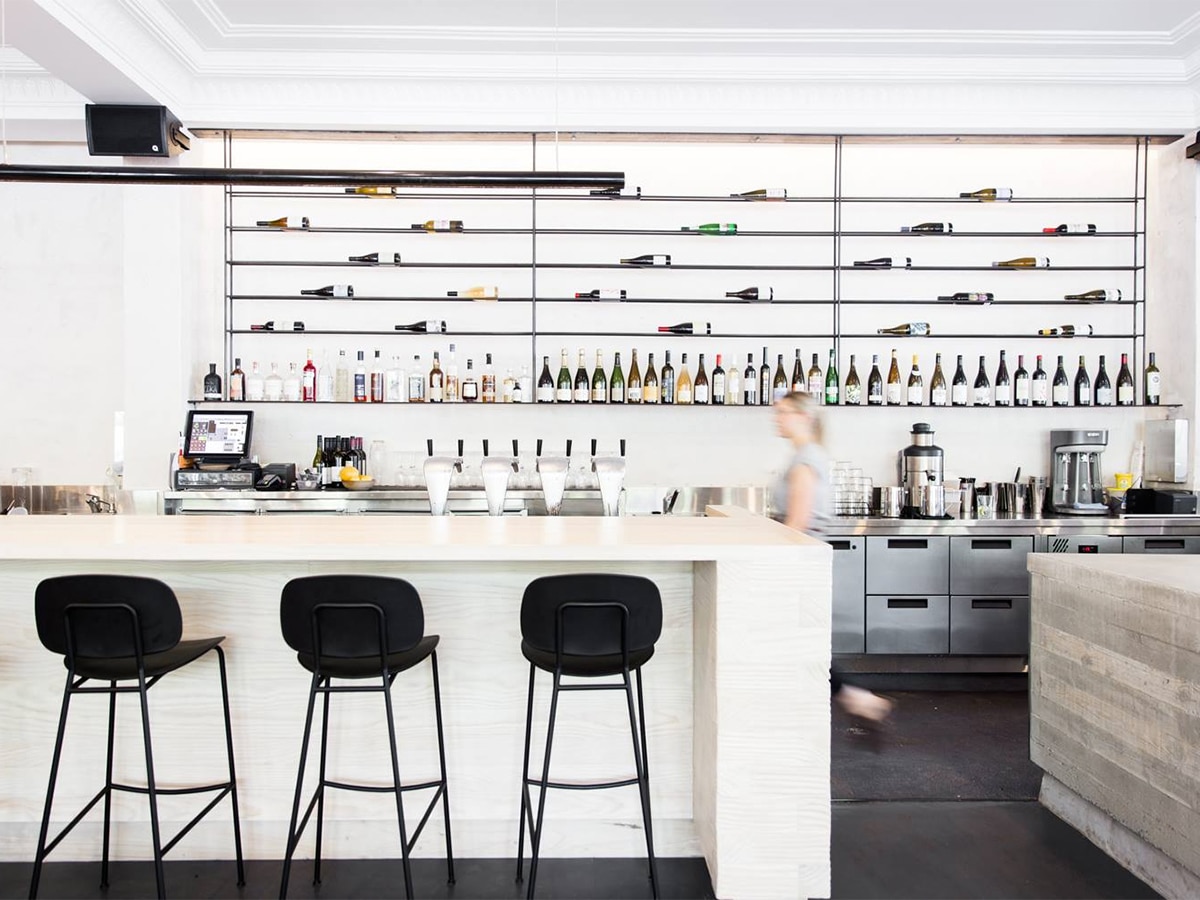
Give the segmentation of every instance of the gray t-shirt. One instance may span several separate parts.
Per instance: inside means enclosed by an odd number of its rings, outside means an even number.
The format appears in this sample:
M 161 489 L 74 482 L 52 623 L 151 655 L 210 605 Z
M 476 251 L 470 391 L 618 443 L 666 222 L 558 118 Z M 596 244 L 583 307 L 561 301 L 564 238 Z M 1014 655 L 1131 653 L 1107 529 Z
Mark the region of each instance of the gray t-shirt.
M 771 484 L 770 495 L 772 517 L 778 521 L 785 521 L 787 514 L 789 475 L 796 466 L 805 466 L 811 469 L 814 476 L 812 505 L 807 533 L 818 537 L 824 532 L 832 513 L 828 478 L 829 470 L 829 459 L 821 445 L 811 441 L 798 448 L 792 458 L 786 471 Z

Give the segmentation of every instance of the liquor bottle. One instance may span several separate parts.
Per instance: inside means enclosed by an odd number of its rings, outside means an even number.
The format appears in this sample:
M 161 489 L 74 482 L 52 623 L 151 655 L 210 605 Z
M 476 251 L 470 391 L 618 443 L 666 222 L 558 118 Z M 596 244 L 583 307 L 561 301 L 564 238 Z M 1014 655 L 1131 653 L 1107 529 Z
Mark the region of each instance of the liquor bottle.
M 956 371 L 952 379 L 951 390 L 951 405 L 955 407 L 964 407 L 968 405 L 968 384 L 963 365 L 963 357 L 960 353 L 957 357 Z
M 973 406 L 990 406 L 992 403 L 991 386 L 986 373 L 985 356 L 980 355 L 980 360 L 979 367 L 973 388 Z
M 791 390 L 797 392 L 807 392 L 807 382 L 801 358 L 801 352 L 798 347 L 795 352 L 795 356 L 791 380 Z
M 504 378 L 500 380 L 499 402 L 506 403 L 517 403 L 522 402 L 519 382 L 513 374 L 513 370 L 510 366 L 506 371 Z
M 777 364 L 773 380 L 772 387 L 771 404 L 776 403 L 784 397 L 789 391 L 789 387 L 787 375 L 783 363 L 783 353 L 777 355 Z
M 1114 402 L 1112 385 L 1105 366 L 1106 360 L 1102 353 L 1099 358 L 1099 367 L 1094 386 L 1094 406 L 1112 406 Z
M 671 262 L 671 254 L 645 254 L 630 258 L 624 258 L 620 259 L 620 264 L 625 265 L 646 267 L 653 266 L 670 266 Z
M 1156 406 L 1160 404 L 1161 390 L 1161 375 L 1156 363 L 1156 357 L 1155 352 L 1149 352 L 1149 361 L 1144 374 L 1144 401 L 1146 406 Z
M 384 401 L 388 403 L 407 402 L 406 377 L 398 355 L 393 354 L 391 364 L 385 372 L 385 388 Z
M 317 435 L 315 453 L 310 468 L 316 473 L 318 486 L 323 484 L 325 463 L 324 444 L 322 435 Z
M 773 300 L 773 287 L 751 286 L 738 291 L 726 291 L 724 297 L 745 300 L 749 302 L 768 302 Z
M 911 257 L 895 257 L 887 256 L 868 260 L 854 261 L 852 267 L 880 269 L 890 269 L 897 268 L 904 269 L 911 268 L 912 264 Z
M 772 389 L 771 372 L 767 356 L 767 347 L 764 346 L 763 350 L 762 361 L 758 373 L 758 385 L 757 389 L 759 406 L 767 406 L 771 404 L 773 395 Z
M 560 369 L 557 376 L 555 400 L 559 403 L 571 403 L 573 396 L 573 382 L 568 363 L 568 351 L 564 348 L 561 352 Z
M 472 286 L 462 290 L 454 291 L 447 291 L 447 296 L 482 301 L 494 301 L 499 299 L 499 295 L 498 286 L 490 286 L 483 285 L 479 286 Z
M 235 366 L 229 376 L 229 401 L 241 402 L 246 399 L 245 394 L 245 374 L 240 365 L 240 358 L 235 358 Z
M 289 227 L 289 216 L 283 216 L 269 220 L 257 220 L 255 224 L 259 227 L 276 228 L 284 229 Z M 300 228 L 305 229 L 309 229 L 309 221 L 308 217 L 302 217 Z
M 923 404 L 924 400 L 923 389 L 923 378 L 919 369 L 919 357 L 915 353 L 912 358 L 912 365 L 906 387 L 906 401 L 907 405 L 919 406 Z
M 424 230 L 428 232 L 462 232 L 464 229 L 463 221 L 459 220 L 427 220 L 422 223 L 414 223 L 409 227 L 414 230 Z
M 1007 201 L 1012 199 L 1013 193 L 1011 188 L 985 188 L 970 192 L 960 192 L 959 197 L 984 201 Z
M 364 358 L 364 351 L 360 350 L 357 353 L 357 364 L 353 376 L 353 398 L 354 402 L 368 402 L 368 394 L 367 373 Z
M 711 378 L 711 404 L 716 405 L 724 405 L 726 401 L 726 393 L 728 389 L 728 380 L 722 364 L 722 354 L 717 354 Z M 700 371 L 703 372 L 703 364 Z
M 944 407 L 948 405 L 949 394 L 941 363 L 941 353 L 936 353 L 935 358 L 935 366 L 930 385 L 930 406 L 937 407 Z
M 596 349 L 596 363 L 591 380 L 591 403 L 607 403 L 609 399 L 609 386 L 603 363 L 602 350 Z
M 887 378 L 885 393 L 886 405 L 900 405 L 902 401 L 901 382 L 896 350 L 894 348 L 891 352 L 891 361 Z
M 640 404 L 643 400 L 643 383 L 637 357 L 637 349 L 633 348 L 631 352 L 631 362 L 629 374 L 626 383 L 626 402 L 630 404 Z
M 829 356 L 829 363 L 827 369 L 825 380 L 825 393 L 824 397 L 825 405 L 838 405 L 840 397 L 840 381 L 836 366 L 835 351 L 831 348 Z
M 661 403 L 669 405 L 675 403 L 676 393 L 675 373 L 670 360 L 670 352 L 668 349 L 665 353 L 665 360 L 661 371 L 660 380 L 660 397 Z
M 1031 389 L 1029 373 L 1024 366 L 1024 355 L 1018 355 L 1018 366 L 1013 378 L 1014 398 L 1013 402 L 1015 407 L 1029 407 L 1031 400 Z
M 452 342 L 449 346 L 449 355 L 445 374 L 443 396 L 443 401 L 449 403 L 457 403 L 461 401 L 459 375 L 456 357 L 456 345 Z
M 420 403 L 425 402 L 425 392 L 426 378 L 419 354 L 414 354 L 412 365 L 408 372 L 408 403 Z
M 738 227 L 736 223 L 706 223 L 695 227 L 683 226 L 680 231 L 711 235 L 731 235 L 737 233 Z
M 423 320 L 407 324 L 399 324 L 394 326 L 395 330 L 416 333 L 446 333 L 446 324 L 444 320 Z
M 1086 367 L 1086 357 L 1081 354 L 1074 384 L 1074 406 L 1090 406 L 1092 401 L 1091 392 L 1091 382 Z
M 613 300 L 623 300 L 627 298 L 627 292 L 623 289 L 595 289 L 585 292 L 578 292 L 574 294 L 574 299 Z
M 369 196 L 392 196 L 395 192 L 395 188 L 390 186 L 366 185 L 358 185 L 344 188 L 345 193 L 349 194 Z
M 283 400 L 287 402 L 302 402 L 302 377 L 297 367 L 297 365 L 294 361 L 288 363 L 289 367 L 288 372 L 283 381 Z
M 812 364 L 809 369 L 807 375 L 807 391 L 819 405 L 821 402 L 824 385 L 824 375 L 818 363 L 818 353 L 812 353 Z
M 731 358 L 731 364 L 725 375 L 725 388 L 724 405 L 743 405 L 744 401 L 741 373 L 736 363 Z
M 693 382 L 693 403 L 699 405 L 706 405 L 710 403 L 710 387 L 709 380 L 704 363 L 704 355 L 702 352 L 699 356 L 698 370 Z
M 1097 226 L 1094 224 L 1078 223 L 1066 223 L 1051 227 L 1044 227 L 1041 232 L 1051 234 L 1097 234 Z
M 369 401 L 379 403 L 384 402 L 385 382 L 385 370 L 381 356 L 381 350 L 375 349 L 373 363 L 369 373 L 368 386 Z
M 1065 407 L 1070 405 L 1070 384 L 1063 363 L 1063 356 L 1058 355 L 1057 368 L 1053 379 L 1051 391 L 1051 402 L 1054 407 Z
M 334 398 L 336 402 L 350 402 L 353 398 L 352 384 L 345 349 L 339 351 L 338 362 L 335 370 L 334 391 Z
M 539 376 L 536 399 L 536 403 L 550 403 L 554 402 L 554 391 L 555 383 L 549 367 L 549 355 L 543 356 L 543 368 Z
M 317 398 L 317 370 L 313 360 L 313 352 L 309 348 L 306 352 L 306 361 L 302 373 L 302 385 L 301 398 L 303 402 L 315 402 Z
M 1074 294 L 1070 294 L 1064 295 L 1064 300 L 1083 302 L 1087 303 L 1094 302 L 1120 302 L 1122 298 L 1122 293 L 1120 289 L 1111 288 L 1109 289 L 1096 289 Z
M 784 200 L 788 197 L 786 188 L 764 188 L 738 193 L 733 193 L 729 196 L 748 199 L 767 200 Z
M 301 289 L 300 295 L 316 296 L 330 298 L 350 298 L 354 297 L 354 292 L 353 285 L 347 284 L 333 284 L 314 289 Z
M 1128 366 L 1128 353 L 1121 353 L 1121 366 L 1117 380 L 1116 402 L 1118 406 L 1132 406 L 1135 402 L 1135 388 L 1133 379 Z
M 872 368 L 869 374 L 868 383 L 867 402 L 869 406 L 883 405 L 884 401 L 884 395 L 883 380 L 878 365 L 878 355 L 873 354 L 872 359 Z
M 1012 405 L 1012 385 L 1006 362 L 1006 352 L 1001 349 L 999 363 L 996 375 L 995 386 L 995 406 L 1000 407 L 1008 407 Z
M 844 388 L 845 390 L 845 403 L 848 405 L 861 405 L 862 401 L 862 388 L 859 376 L 856 369 L 856 364 L 855 355 L 852 354 L 850 358 L 850 366 Z
M 1046 407 L 1049 399 L 1048 377 L 1043 367 L 1042 355 L 1038 353 L 1036 367 L 1031 380 L 1030 389 L 1030 405 L 1036 407 Z
M 528 365 L 523 363 L 521 372 L 517 380 L 517 389 L 520 395 L 519 399 L 514 391 L 514 402 L 527 403 L 532 403 L 534 398 L 533 379 Z
M 923 336 L 932 334 L 929 323 L 923 322 L 909 322 L 890 327 L 877 329 L 877 334 L 884 334 L 910 336 Z
M 676 404 L 681 405 L 693 405 L 693 385 L 687 363 L 687 353 L 682 353 L 680 368 L 676 378 Z
M 432 365 L 428 377 L 428 382 L 426 394 L 426 402 L 433 403 L 445 403 L 445 376 L 440 363 L 440 353 L 434 350 Z
M 473 359 L 468 358 L 465 371 L 460 384 L 460 394 L 463 402 L 467 403 L 480 401 L 480 384 L 473 366 Z
M 576 403 L 588 403 L 590 399 L 590 379 L 586 370 L 585 350 L 581 347 L 578 352 L 578 366 L 574 377 L 572 401 Z
M 916 225 L 908 226 L 901 226 L 900 231 L 903 233 L 953 233 L 953 227 L 952 223 L 932 222 L 924 222 Z
M 251 364 L 251 372 L 247 375 L 246 382 L 246 392 L 245 397 L 246 401 L 262 401 L 265 397 L 265 382 L 263 377 L 260 372 L 258 364 L 256 361 Z
M 209 364 L 209 372 L 203 377 L 203 399 L 209 401 L 223 399 L 221 376 L 216 371 L 217 363 L 214 362 Z
M 660 388 L 658 376 L 655 370 L 654 361 L 654 353 L 649 353 L 647 369 L 643 382 L 642 395 L 644 404 L 658 404 L 660 399 Z
M 658 332 L 663 333 L 668 333 L 680 335 L 690 335 L 696 333 L 694 324 L 690 321 L 669 326 L 658 326 Z M 702 330 L 698 333 L 711 334 L 711 323 L 702 323 Z
M 480 387 L 481 401 L 485 403 L 493 403 L 497 402 L 497 381 L 495 372 L 493 366 L 491 353 L 485 353 L 485 365 L 480 380 Z
M 1048 257 L 1036 257 L 1029 256 L 1000 261 L 993 261 L 991 266 L 1002 268 L 1048 268 L 1050 264 Z
M 620 351 L 615 351 L 614 356 L 614 366 L 609 381 L 609 402 L 616 404 L 622 404 L 626 402 L 626 384 L 621 362 Z
M 994 293 L 988 292 L 956 292 L 950 295 L 939 295 L 936 300 L 943 302 L 960 303 L 991 304 L 995 298 Z
M 1038 334 L 1042 336 L 1060 336 L 1064 337 L 1081 336 L 1091 336 L 1094 332 L 1093 326 L 1089 324 L 1076 325 L 1072 324 L 1066 324 L 1055 327 L 1051 327 L 1039 329 Z
M 747 353 L 747 364 L 743 374 L 743 398 L 742 405 L 751 406 L 758 405 L 757 393 L 758 383 L 758 374 L 752 362 L 752 353 Z
M 264 399 L 268 401 L 281 401 L 283 398 L 283 380 L 278 371 L 278 364 L 272 361 L 270 374 L 264 380 Z

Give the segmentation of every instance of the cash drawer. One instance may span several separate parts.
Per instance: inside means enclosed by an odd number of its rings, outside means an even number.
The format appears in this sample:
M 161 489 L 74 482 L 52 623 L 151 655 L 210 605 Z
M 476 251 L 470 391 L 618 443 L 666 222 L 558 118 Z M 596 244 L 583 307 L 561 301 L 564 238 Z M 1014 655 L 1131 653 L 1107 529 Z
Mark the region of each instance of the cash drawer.
M 866 597 L 866 652 L 884 654 L 945 654 L 949 652 L 949 596 L 872 596 Z
M 849 653 L 860 654 L 864 652 L 865 623 L 865 539 L 861 537 L 828 537 L 827 541 L 833 549 L 832 578 L 833 586 L 832 619 L 832 652 L 837 653 Z
M 1029 621 L 1030 601 L 1028 596 L 999 597 L 993 596 L 951 596 L 950 601 L 950 613 L 949 650 L 950 654 L 1029 655 Z
M 895 537 L 867 536 L 867 560 L 866 593 L 870 595 L 949 595 L 949 538 L 945 536 L 921 537 Z
M 957 536 L 950 538 L 950 595 L 1028 595 L 1030 590 L 1026 556 L 1033 551 L 1033 536 Z

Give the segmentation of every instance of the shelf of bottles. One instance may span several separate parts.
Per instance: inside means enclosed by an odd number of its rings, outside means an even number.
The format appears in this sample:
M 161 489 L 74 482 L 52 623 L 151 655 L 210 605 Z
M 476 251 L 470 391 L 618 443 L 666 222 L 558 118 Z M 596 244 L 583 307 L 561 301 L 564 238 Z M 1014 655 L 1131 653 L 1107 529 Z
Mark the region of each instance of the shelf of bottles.
M 628 187 L 619 192 L 413 191 L 382 189 L 226 190 L 225 399 L 354 402 L 464 401 L 581 402 L 761 405 L 786 389 L 805 389 L 827 404 L 867 406 L 873 357 L 886 378 L 892 355 L 899 361 L 903 398 L 898 405 L 1014 406 L 1036 405 L 1035 359 L 1040 357 L 1052 388 L 1060 354 L 1072 388 L 1069 405 L 1084 405 L 1074 383 L 1081 357 L 1090 405 L 1139 405 L 1156 400 L 1145 339 L 1147 142 L 1079 147 L 1035 165 L 1021 147 L 865 145 L 837 138 L 804 144 L 743 147 L 758 186 L 722 167 L 702 165 L 708 149 L 687 144 L 637 151 L 640 171 L 598 141 L 579 148 L 574 164 L 626 169 Z M 967 402 L 957 404 L 950 389 L 960 354 L 972 388 Z M 975 394 L 978 356 L 991 394 Z M 535 143 L 535 164 L 549 164 L 548 147 Z M 936 356 L 947 391 L 934 390 Z

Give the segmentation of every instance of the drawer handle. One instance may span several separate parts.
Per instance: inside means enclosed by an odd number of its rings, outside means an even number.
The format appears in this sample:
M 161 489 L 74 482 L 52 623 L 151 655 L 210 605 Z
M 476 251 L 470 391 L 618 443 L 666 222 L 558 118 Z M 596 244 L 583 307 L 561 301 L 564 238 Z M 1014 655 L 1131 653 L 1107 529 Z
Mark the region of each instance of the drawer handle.
M 971 550 L 1012 550 L 1012 539 L 971 539 Z
M 913 598 L 888 598 L 887 605 L 889 609 L 927 609 L 929 604 L 928 599 L 923 598 L 919 599 Z
M 900 539 L 888 538 L 887 545 L 889 549 L 928 549 L 928 539 Z
M 1164 539 L 1146 538 L 1144 544 L 1144 548 L 1146 552 L 1152 552 L 1160 550 L 1183 550 L 1185 546 L 1183 539 Z
M 831 540 L 827 543 L 835 550 L 849 550 L 853 549 L 850 541 L 835 540 Z
M 972 609 L 1007 609 L 1011 610 L 1014 602 L 1010 599 L 972 599 L 971 606 Z

